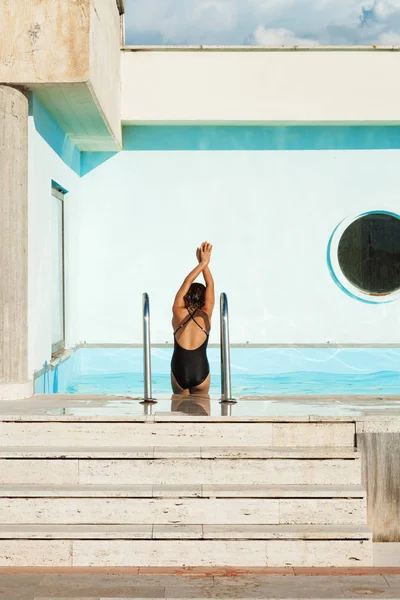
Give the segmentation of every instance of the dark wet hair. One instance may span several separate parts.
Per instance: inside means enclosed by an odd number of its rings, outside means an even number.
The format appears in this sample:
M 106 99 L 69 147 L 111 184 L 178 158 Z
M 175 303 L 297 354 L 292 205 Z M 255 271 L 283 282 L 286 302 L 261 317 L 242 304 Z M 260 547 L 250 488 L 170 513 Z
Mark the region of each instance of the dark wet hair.
M 205 296 L 206 288 L 203 284 L 199 283 L 192 283 L 187 294 L 184 296 L 185 306 L 186 308 L 194 310 L 199 310 L 204 306 L 205 302 Z

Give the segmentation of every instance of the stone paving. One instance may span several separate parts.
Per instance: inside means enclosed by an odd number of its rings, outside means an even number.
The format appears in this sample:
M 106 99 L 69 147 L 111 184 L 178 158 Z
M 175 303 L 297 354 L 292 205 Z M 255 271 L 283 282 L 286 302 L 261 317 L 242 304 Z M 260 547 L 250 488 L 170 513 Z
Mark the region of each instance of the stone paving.
M 334 600 L 346 598 L 400 598 L 400 567 L 345 569 L 295 569 L 291 568 L 271 569 L 207 569 L 191 568 L 181 569 L 131 568 L 107 570 L 102 569 L 63 571 L 52 569 L 0 569 L 0 600 L 115 600 L 163 599 L 198 600 L 207 598 L 253 600 L 283 599 L 288 600 L 307 599 L 311 600 L 326 599 Z

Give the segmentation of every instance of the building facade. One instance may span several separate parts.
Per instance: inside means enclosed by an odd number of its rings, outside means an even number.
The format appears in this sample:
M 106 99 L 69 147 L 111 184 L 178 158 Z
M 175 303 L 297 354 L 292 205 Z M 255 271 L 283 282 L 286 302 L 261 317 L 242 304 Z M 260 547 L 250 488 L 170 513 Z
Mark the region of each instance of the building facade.
M 123 4 L 114 0 L 81 0 L 73 3 L 21 2 L 4 3 L 4 33 L 0 41 L 0 83 L 1 273 L 2 290 L 0 317 L 1 347 L 0 398 L 30 396 L 34 376 L 57 350 L 81 344 L 133 344 L 141 342 L 141 293 L 149 292 L 152 302 L 152 336 L 155 343 L 171 342 L 170 311 L 175 291 L 194 263 L 196 246 L 206 238 L 214 243 L 213 270 L 218 290 L 229 294 L 231 315 L 231 342 L 270 345 L 391 345 L 399 343 L 400 238 L 399 233 L 400 85 L 395 75 L 400 58 L 396 48 L 136 48 L 123 45 Z M 211 341 L 219 340 L 216 326 Z

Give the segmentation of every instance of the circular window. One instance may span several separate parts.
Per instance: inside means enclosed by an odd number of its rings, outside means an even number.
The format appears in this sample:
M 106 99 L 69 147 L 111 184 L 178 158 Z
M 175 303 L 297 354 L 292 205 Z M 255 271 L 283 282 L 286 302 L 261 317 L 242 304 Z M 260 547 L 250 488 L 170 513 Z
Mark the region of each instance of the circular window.
M 331 273 L 336 283 L 349 294 L 360 299 L 368 298 L 370 302 L 385 302 L 393 300 L 393 294 L 400 293 L 400 216 L 390 212 L 382 211 L 362 214 L 352 219 L 347 219 L 340 224 L 334 232 L 329 243 L 328 261 L 331 268 Z

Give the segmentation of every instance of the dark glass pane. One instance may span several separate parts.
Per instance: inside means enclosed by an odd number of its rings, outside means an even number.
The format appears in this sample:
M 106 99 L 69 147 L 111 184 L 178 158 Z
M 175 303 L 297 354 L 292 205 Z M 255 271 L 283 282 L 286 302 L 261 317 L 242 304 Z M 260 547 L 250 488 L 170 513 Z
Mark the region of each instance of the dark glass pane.
M 391 215 L 380 213 L 374 213 L 361 217 L 349 225 L 341 237 L 338 248 L 338 258 L 340 267 L 343 273 L 352 284 L 363 291 L 372 294 L 383 295 L 394 291 L 400 288 L 400 219 Z

